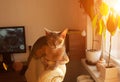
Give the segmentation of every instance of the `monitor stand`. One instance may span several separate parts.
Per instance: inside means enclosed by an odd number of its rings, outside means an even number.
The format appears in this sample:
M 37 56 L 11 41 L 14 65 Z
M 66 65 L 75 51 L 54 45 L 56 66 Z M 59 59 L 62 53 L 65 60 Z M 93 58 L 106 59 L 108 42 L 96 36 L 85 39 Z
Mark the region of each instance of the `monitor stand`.
M 0 54 L 0 57 L 1 57 L 1 61 L 0 61 L 0 72 L 8 72 L 8 71 L 12 71 L 12 60 L 11 60 L 11 54 L 10 53 L 3 53 L 3 54 Z M 6 70 L 5 67 L 8 69 Z M 4 65 L 3 64 L 4 63 Z M 5 66 L 5 67 L 4 66 Z

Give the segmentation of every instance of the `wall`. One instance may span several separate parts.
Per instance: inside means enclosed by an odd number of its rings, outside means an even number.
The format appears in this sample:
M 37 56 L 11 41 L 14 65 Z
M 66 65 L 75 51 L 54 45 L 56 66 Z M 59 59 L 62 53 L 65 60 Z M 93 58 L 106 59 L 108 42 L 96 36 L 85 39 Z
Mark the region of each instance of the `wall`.
M 27 46 L 29 45 L 33 45 L 33 44 L 37 39 L 39 37 L 43 35 L 44 35 L 43 27 L 53 30 L 63 30 L 63 28 L 69 28 L 73 29 L 74 28 L 83 30 L 86 26 L 86 21 L 85 16 L 82 16 L 84 13 L 83 9 L 80 9 L 80 5 L 78 1 L 80 0 L 1 0 L 0 5 L 0 26 L 10 26 L 23 25 L 25 26 L 26 34 L 26 42 Z M 23 61 L 27 59 L 28 55 L 28 53 L 24 53 L 26 54 L 14 54 L 15 61 Z
M 87 16 L 87 47 L 88 51 L 90 49 L 92 49 L 92 24 L 91 20 L 89 16 Z M 97 33 L 95 33 L 94 38 L 94 49 L 100 50 L 101 48 L 101 35 L 100 35 Z

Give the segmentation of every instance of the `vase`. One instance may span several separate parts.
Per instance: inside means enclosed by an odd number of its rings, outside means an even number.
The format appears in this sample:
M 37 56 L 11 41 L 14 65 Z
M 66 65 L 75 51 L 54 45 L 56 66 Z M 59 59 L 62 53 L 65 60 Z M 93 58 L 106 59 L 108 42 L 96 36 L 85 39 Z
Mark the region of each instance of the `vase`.
M 86 60 L 87 64 L 92 65 L 96 65 L 99 60 L 101 56 L 101 50 L 86 50 Z
M 118 68 L 114 66 L 108 67 L 103 66 L 101 65 L 100 77 L 103 81 L 104 82 L 119 82 L 118 73 Z

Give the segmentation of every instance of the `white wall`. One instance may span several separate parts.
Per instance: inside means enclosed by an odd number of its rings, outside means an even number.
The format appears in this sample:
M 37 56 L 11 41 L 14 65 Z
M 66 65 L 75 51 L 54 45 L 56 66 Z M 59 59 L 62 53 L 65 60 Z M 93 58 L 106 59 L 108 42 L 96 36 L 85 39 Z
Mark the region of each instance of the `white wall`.
M 87 50 L 92 49 L 92 27 L 91 20 L 89 16 L 87 16 L 87 47 L 85 48 L 89 49 Z
M 63 28 L 73 28 L 82 29 L 86 27 L 86 19 L 85 21 L 86 15 L 82 15 L 84 14 L 84 12 L 79 6 L 79 0 L 1 0 L 0 3 L 0 26 L 10 26 L 23 25 L 25 26 L 26 34 L 26 40 L 27 46 L 29 45 L 33 45 L 33 44 L 37 39 L 39 37 L 43 35 L 44 35 L 43 27 L 44 29 L 44 27 L 48 28 L 52 30 L 63 30 Z M 15 54 L 14 57 L 15 57 L 15 61 L 23 61 L 27 59 L 28 53 L 24 53 L 26 54 Z

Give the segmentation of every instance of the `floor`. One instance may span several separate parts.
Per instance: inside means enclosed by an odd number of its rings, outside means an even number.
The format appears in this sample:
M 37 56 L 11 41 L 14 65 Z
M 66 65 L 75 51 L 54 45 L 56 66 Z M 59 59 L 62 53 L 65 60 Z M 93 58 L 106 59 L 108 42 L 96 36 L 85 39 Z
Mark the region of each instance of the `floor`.
M 67 65 L 67 69 L 65 78 L 63 82 L 77 82 L 77 77 L 80 75 L 89 75 L 89 74 L 85 69 L 81 63 L 81 61 L 79 60 L 70 60 L 70 61 Z
M 89 73 L 85 70 L 80 61 L 81 60 L 70 60 L 70 61 L 67 65 L 67 69 L 64 81 L 62 82 L 77 82 L 77 79 L 76 78 L 80 75 L 89 75 Z M 1 73 L 0 76 L 0 82 L 26 82 L 26 81 L 23 75 L 21 75 L 18 73 L 11 72 L 9 73 Z

